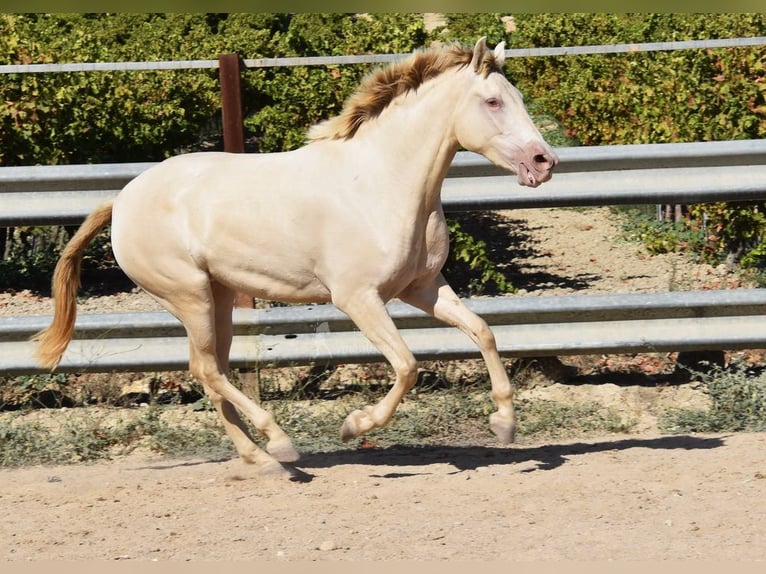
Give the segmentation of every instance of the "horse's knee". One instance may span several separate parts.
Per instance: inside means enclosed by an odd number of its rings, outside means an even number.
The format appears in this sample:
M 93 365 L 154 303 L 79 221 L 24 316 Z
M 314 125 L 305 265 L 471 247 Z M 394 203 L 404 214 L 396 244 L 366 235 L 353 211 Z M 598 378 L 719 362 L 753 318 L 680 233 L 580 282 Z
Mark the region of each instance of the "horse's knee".
M 478 316 L 474 322 L 469 326 L 470 332 L 480 349 L 484 350 L 496 348 L 496 340 L 493 332 L 486 322 Z
M 397 379 L 409 389 L 413 386 L 417 378 L 418 363 L 414 356 L 408 357 L 398 365 L 395 368 Z
M 483 327 L 480 331 L 479 335 L 480 347 L 483 349 L 496 349 L 497 345 L 495 337 L 493 332 L 488 325 L 484 322 Z
M 217 359 L 214 353 L 206 350 L 202 351 L 190 345 L 190 352 L 189 371 L 194 377 L 206 385 L 209 383 L 215 384 L 214 381 L 222 375 Z

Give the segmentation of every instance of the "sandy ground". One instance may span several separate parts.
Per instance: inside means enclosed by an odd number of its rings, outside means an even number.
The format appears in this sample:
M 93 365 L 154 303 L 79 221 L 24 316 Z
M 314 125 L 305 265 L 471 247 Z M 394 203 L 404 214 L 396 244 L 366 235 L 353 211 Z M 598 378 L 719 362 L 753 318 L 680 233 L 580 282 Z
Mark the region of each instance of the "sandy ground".
M 104 464 L 0 470 L 0 560 L 263 560 L 286 561 L 309 560 L 672 560 L 763 561 L 766 556 L 766 434 L 739 434 L 715 436 L 662 436 L 648 423 L 631 434 L 509 446 L 457 446 L 350 449 L 332 453 L 306 453 L 296 467 L 302 481 L 252 475 L 239 460 L 152 460 L 135 456 Z M 616 240 L 617 230 L 601 210 L 532 210 L 508 213 L 508 232 L 516 250 L 511 272 L 524 297 L 572 292 L 616 292 L 739 287 L 742 281 L 722 269 L 690 263 L 677 254 L 650 258 L 634 245 Z M 644 397 L 630 409 L 641 409 L 669 389 L 636 388 L 608 371 L 612 358 L 601 358 L 599 399 L 619 403 L 629 396 Z M 0 314 L 48 313 L 50 302 L 31 293 L 0 295 Z M 89 300 L 84 310 L 102 310 L 112 304 L 150 309 L 153 303 L 133 293 Z M 562 393 L 589 387 L 562 382 L 549 385 Z
M 728 436 L 615 436 L 580 441 L 507 448 L 399 448 L 306 455 L 299 467 L 308 475 L 304 483 L 248 476 L 241 462 L 124 460 L 110 464 L 1 471 L 0 513 L 0 556 L 4 560 L 359 560 L 685 560 L 762 561 L 766 555 L 766 434 L 739 434 Z

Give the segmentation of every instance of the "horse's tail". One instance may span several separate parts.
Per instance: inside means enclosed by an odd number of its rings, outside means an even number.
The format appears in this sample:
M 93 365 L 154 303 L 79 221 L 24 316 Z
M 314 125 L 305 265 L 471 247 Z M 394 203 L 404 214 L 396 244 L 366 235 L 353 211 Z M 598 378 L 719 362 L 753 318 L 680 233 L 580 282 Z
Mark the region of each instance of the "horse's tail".
M 36 357 L 42 366 L 54 370 L 59 363 L 73 335 L 76 316 L 76 301 L 77 291 L 80 285 L 80 272 L 83 253 L 86 247 L 103 228 L 111 222 L 113 205 L 113 201 L 108 201 L 101 205 L 87 217 L 81 226 L 65 247 L 54 271 L 52 282 L 52 293 L 54 300 L 54 315 L 52 323 L 45 329 L 34 335 L 31 339 L 38 342 Z

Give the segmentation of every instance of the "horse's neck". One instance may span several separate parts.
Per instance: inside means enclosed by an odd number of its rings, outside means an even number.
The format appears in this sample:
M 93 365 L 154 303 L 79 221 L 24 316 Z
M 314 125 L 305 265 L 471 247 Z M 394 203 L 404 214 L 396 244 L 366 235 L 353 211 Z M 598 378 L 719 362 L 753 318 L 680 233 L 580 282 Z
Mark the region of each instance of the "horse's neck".
M 395 167 L 395 176 L 403 192 L 410 194 L 423 194 L 422 200 L 431 205 L 439 200 L 441 185 L 458 148 L 458 144 L 453 134 L 452 119 L 455 98 L 446 82 L 441 84 L 440 78 L 432 80 L 433 84 L 420 87 L 417 93 L 409 93 L 405 100 L 396 103 L 384 111 L 376 122 L 363 135 L 366 141 L 379 148 L 379 160 Z M 353 145 L 353 138 L 349 143 Z

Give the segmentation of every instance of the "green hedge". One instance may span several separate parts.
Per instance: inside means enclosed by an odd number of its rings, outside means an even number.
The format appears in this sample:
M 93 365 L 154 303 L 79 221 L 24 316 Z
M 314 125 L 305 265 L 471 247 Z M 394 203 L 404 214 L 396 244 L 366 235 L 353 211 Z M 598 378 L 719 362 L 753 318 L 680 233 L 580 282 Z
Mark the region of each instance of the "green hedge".
M 488 35 L 491 46 L 503 39 L 515 47 L 617 43 L 766 35 L 766 15 L 705 14 L 517 14 L 517 32 L 508 34 L 498 14 L 447 14 L 447 27 L 427 34 L 420 14 L 311 14 L 31 14 L 0 15 L 0 61 L 10 63 L 130 61 L 142 60 L 213 59 L 223 52 L 235 51 L 246 58 L 408 52 L 435 39 L 473 42 L 480 35 Z M 759 138 L 766 132 L 764 49 L 748 48 L 559 57 L 509 58 L 506 70 L 535 106 L 565 124 L 568 133 L 584 145 Z M 15 164 L 147 160 L 169 155 L 218 130 L 219 96 L 215 70 L 186 70 L 182 71 L 100 72 L 0 75 L 0 164 Z M 243 74 L 247 124 L 261 142 L 261 152 L 288 149 L 302 143 L 302 132 L 310 124 L 337 112 L 368 66 L 325 66 L 258 69 Z
M 448 15 L 450 30 L 427 32 L 421 14 L 273 14 L 269 13 L 197 14 L 26 14 L 0 15 L 0 63 L 102 62 L 119 61 L 214 59 L 222 53 L 233 52 L 247 58 L 410 52 L 437 39 L 473 42 L 481 35 L 488 35 L 492 44 L 509 38 L 498 14 Z M 204 144 L 220 136 L 220 97 L 216 70 L 0 74 L 0 165 L 24 165 L 157 160 Z M 369 66 L 335 66 L 264 68 L 243 72 L 243 100 L 246 127 L 258 151 L 281 151 L 302 145 L 307 127 L 338 112 Z
M 0 165 L 60 164 L 158 160 L 198 142 L 201 131 L 218 110 L 220 99 L 215 71 L 185 71 L 76 72 L 68 73 L 0 75 Z M 210 39 L 209 24 L 200 15 L 144 15 L 116 14 L 105 17 L 81 14 L 55 15 L 5 15 L 0 18 L 0 52 L 7 63 L 39 63 L 162 60 L 208 57 L 218 49 Z
M 585 145 L 652 143 L 762 138 L 766 133 L 766 76 L 764 70 L 764 46 L 757 47 L 616 54 L 510 59 L 507 69 L 521 89 L 566 125 L 568 134 Z M 693 40 L 766 35 L 766 14 L 565 14 L 534 14 L 517 16 L 518 32 L 513 35 L 513 47 L 542 47 Z

